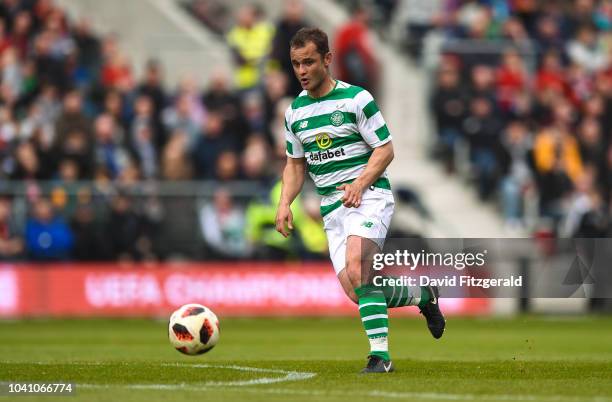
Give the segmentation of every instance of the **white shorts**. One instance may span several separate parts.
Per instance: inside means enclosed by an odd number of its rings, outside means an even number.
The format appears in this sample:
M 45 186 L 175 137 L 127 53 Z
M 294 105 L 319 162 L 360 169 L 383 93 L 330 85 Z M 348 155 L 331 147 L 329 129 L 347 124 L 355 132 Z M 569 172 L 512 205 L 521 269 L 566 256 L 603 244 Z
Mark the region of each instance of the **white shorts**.
M 363 193 L 361 204 L 358 208 L 348 208 L 341 206 L 323 217 L 324 225 L 328 241 L 330 257 L 337 276 L 345 268 L 347 239 L 350 234 L 370 239 L 376 242 L 382 251 L 394 210 L 394 200 L 392 192 L 388 190 L 371 187 Z M 338 200 L 342 196 L 341 194 L 323 201 L 329 204 Z

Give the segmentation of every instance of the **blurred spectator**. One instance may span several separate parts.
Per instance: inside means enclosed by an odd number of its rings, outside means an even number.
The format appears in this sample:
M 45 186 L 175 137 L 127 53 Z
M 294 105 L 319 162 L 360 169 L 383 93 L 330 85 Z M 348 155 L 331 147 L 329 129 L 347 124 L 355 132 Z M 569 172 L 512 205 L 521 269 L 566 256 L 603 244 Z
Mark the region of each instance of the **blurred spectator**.
M 14 19 L 9 18 L 5 21 L 13 21 L 11 36 L 11 42 L 17 50 L 20 60 L 25 59 L 30 46 L 30 41 L 33 35 L 32 28 L 32 17 L 29 11 L 24 10 L 14 15 Z M 10 29 L 10 25 L 7 25 L 7 29 Z
M 199 214 L 200 230 L 208 250 L 208 257 L 214 259 L 221 259 L 226 258 L 233 259 L 245 257 L 250 253 L 244 232 L 245 218 L 243 210 L 235 205 L 230 192 L 225 189 L 221 188 L 215 191 L 212 201 L 204 204 L 200 209 Z
M 73 253 L 74 259 L 78 261 L 91 261 L 96 262 L 103 261 L 107 261 L 113 258 L 111 241 L 112 237 L 105 233 L 104 227 L 97 222 L 93 205 L 89 204 L 82 204 L 77 207 L 71 221 L 71 228 L 74 234 L 75 243 Z
M 166 109 L 163 114 L 163 120 L 167 131 L 171 133 L 178 131 L 184 133 L 187 137 L 188 145 L 188 149 L 193 149 L 198 135 L 198 122 L 192 111 L 192 100 L 189 94 L 185 93 L 178 95 L 174 105 Z
M 54 54 L 53 43 L 54 37 L 50 31 L 43 31 L 35 38 L 34 45 L 34 60 L 38 76 L 41 83 L 52 85 L 63 91 L 67 89 L 69 85 L 68 69 L 66 68 L 65 59 L 58 57 Z
M 76 23 L 74 27 L 73 37 L 78 51 L 78 59 L 79 65 L 83 67 L 87 73 L 86 79 L 90 80 L 96 78 L 102 63 L 101 46 L 100 41 L 92 31 L 91 22 L 86 18 L 81 18 Z
M 160 122 L 159 117 L 155 115 L 155 106 L 152 98 L 148 95 L 142 93 L 135 98 L 134 105 L 134 114 L 131 120 L 131 125 L 129 129 L 131 137 L 133 138 L 137 130 L 143 127 L 145 127 L 151 131 L 152 139 L 152 143 L 157 151 L 162 148 L 166 141 L 165 134 Z
M 599 5 L 593 16 L 594 22 L 597 28 L 603 31 L 608 31 L 612 30 L 612 0 L 603 0 L 599 2 Z
M 282 16 L 276 25 L 275 35 L 272 44 L 272 49 L 270 55 L 271 61 L 277 64 L 286 77 L 290 77 L 288 84 L 285 88 L 285 93 L 280 96 L 297 96 L 302 90 L 299 80 L 293 79 L 294 75 L 293 68 L 290 57 L 289 46 L 291 38 L 296 34 L 298 30 L 308 25 L 304 18 L 304 5 L 302 0 L 290 0 L 285 2 Z
M 126 131 L 128 124 L 126 113 L 126 109 L 124 105 L 124 99 L 119 91 L 115 90 L 110 90 L 105 94 L 103 109 L 102 113 L 106 113 L 112 117 L 115 122 L 117 126 L 122 132 Z
M 281 186 L 279 181 L 274 186 L 265 200 L 253 200 L 248 206 L 246 212 L 246 223 L 245 230 L 247 239 L 254 250 L 254 257 L 263 260 L 284 260 L 290 257 L 304 259 L 321 258 L 327 251 L 326 236 L 319 218 L 313 219 L 311 208 L 307 211 L 302 203 L 302 196 L 298 196 L 291 205 L 294 225 L 296 229 L 293 236 L 285 238 L 275 230 L 275 224 L 276 206 L 281 196 Z
M 532 140 L 528 129 L 523 122 L 517 120 L 510 123 L 505 132 L 502 140 L 503 150 L 504 154 L 502 158 L 504 176 L 501 182 L 501 200 L 506 224 L 510 229 L 517 228 L 521 228 L 523 223 L 523 208 L 522 201 L 525 194 L 532 185 L 532 174 L 530 166 L 530 161 L 532 149 Z
M 34 147 L 30 142 L 23 142 L 17 146 L 15 153 L 15 168 L 12 173 L 11 179 L 16 180 L 30 180 L 43 178 L 43 172 L 41 172 L 39 160 Z
M 605 164 L 604 168 L 599 176 L 599 185 L 602 187 L 603 197 L 607 205 L 610 205 L 612 198 L 612 145 L 609 145 L 606 151 L 606 155 Z
M 270 183 L 269 182 L 272 178 L 271 176 L 270 161 L 268 149 L 268 145 L 261 136 L 252 136 L 249 140 L 248 144 L 242 154 L 241 161 L 242 170 L 244 179 L 262 184 L 267 187 Z
M 66 26 L 63 11 L 56 7 L 46 18 L 44 26 L 44 31 L 48 32 L 50 39 L 50 46 L 51 54 L 54 58 L 61 59 L 65 59 L 75 52 L 75 44 L 73 39 L 70 34 L 66 30 Z
M 567 52 L 572 62 L 577 64 L 582 67 L 588 72 L 594 72 L 605 68 L 608 62 L 608 57 L 605 49 L 600 41 L 594 28 L 590 25 L 584 25 L 579 28 L 574 39 L 567 44 Z
M 560 99 L 555 106 L 555 125 L 542 129 L 536 136 L 534 144 L 534 157 L 536 169 L 542 174 L 561 168 L 572 180 L 576 180 L 582 171 L 582 162 L 577 141 L 568 131 L 573 119 L 573 111 L 570 104 Z
M 450 64 L 442 66 L 437 75 L 437 85 L 432 95 L 431 106 L 439 140 L 437 153 L 443 160 L 448 172 L 454 171 L 455 166 L 454 161 L 456 145 L 461 137 L 461 132 L 460 128 L 466 113 L 465 98 L 465 93 L 460 84 L 460 79 L 459 74 L 456 68 Z
M 536 75 L 535 88 L 539 91 L 545 91 L 550 90 L 555 92 L 559 96 L 565 96 L 569 95 L 569 88 L 566 79 L 565 71 L 564 71 L 559 54 L 555 49 L 547 52 L 543 55 L 541 66 Z
M 162 123 L 162 112 L 166 106 L 167 100 L 167 95 L 163 87 L 163 74 L 162 67 L 157 60 L 148 60 L 145 70 L 145 77 L 138 87 L 136 93 L 141 96 L 136 98 L 135 105 L 135 120 L 146 119 L 148 124 L 151 124 L 155 137 L 155 144 L 157 149 L 161 149 L 165 143 L 166 138 L 163 132 Z M 148 98 L 149 102 L 143 100 Z
M 42 86 L 40 96 L 35 101 L 35 106 L 37 109 L 37 117 L 38 123 L 44 131 L 49 140 L 55 140 L 57 120 L 59 116 L 63 114 L 62 101 L 60 100 L 57 88 L 51 85 Z M 86 122 L 83 126 L 87 126 Z
M 602 145 L 604 142 L 602 136 L 600 123 L 596 119 L 588 118 L 582 121 L 578 128 L 578 140 L 581 160 L 586 161 L 598 169 L 603 169 L 605 165 L 606 153 L 606 149 Z
M 103 114 L 96 119 L 94 127 L 95 137 L 95 159 L 97 166 L 102 167 L 112 179 L 117 178 L 123 169 L 128 163 L 129 156 L 125 148 L 121 145 L 117 128 L 113 118 L 107 114 Z
M 541 2 L 537 0 L 521 0 L 512 4 L 512 10 L 518 17 L 526 28 L 528 32 L 533 34 L 537 21 L 539 15 L 540 7 L 542 7 L 544 3 L 556 3 L 554 2 Z M 557 4 L 550 4 L 548 10 L 545 10 L 549 13 L 560 6 Z
M 265 75 L 263 92 L 264 122 L 263 133 L 264 133 L 269 145 L 273 145 L 274 141 L 272 133 L 272 125 L 275 118 L 276 110 L 278 102 L 284 97 L 287 92 L 288 82 L 288 77 L 284 72 L 278 71 L 273 71 Z
M 249 132 L 248 122 L 246 120 L 242 111 L 242 106 L 239 97 L 231 90 L 227 73 L 221 70 L 217 70 L 212 73 L 207 91 L 203 95 L 203 102 L 206 108 L 210 112 L 214 112 L 223 119 L 223 124 L 226 130 L 236 137 L 238 147 L 242 148 L 244 145 Z
M 569 208 L 561 230 L 561 236 L 566 237 L 587 238 L 592 237 L 599 238 L 607 236 L 609 227 L 608 211 L 606 209 L 600 194 L 595 187 L 595 170 L 590 168 L 584 170 L 577 182 L 576 189 L 569 204 Z
M 527 77 L 527 72 L 520 56 L 515 49 L 509 49 L 503 52 L 502 64 L 496 74 L 496 84 L 498 92 L 497 97 L 500 106 L 502 110 L 507 111 L 512 105 L 518 93 L 522 92 L 528 86 Z
M 71 253 L 74 243 L 73 233 L 62 217 L 56 216 L 50 201 L 42 196 L 36 201 L 32 207 L 32 215 L 27 222 L 25 232 L 25 241 L 29 259 L 40 261 L 65 260 L 70 258 Z
M 22 239 L 22 233 L 20 233 L 18 226 L 12 214 L 12 198 L 4 194 L 0 194 L 0 261 L 7 260 L 14 260 L 19 258 L 22 254 L 24 250 L 24 243 Z
M 152 242 L 147 232 L 147 224 L 146 219 L 135 210 L 133 201 L 128 195 L 119 193 L 112 201 L 111 206 L 111 212 L 109 220 L 109 226 L 112 230 L 113 235 L 112 240 L 114 258 L 124 262 L 147 260 L 154 259 L 152 247 Z
M 2 77 L 2 84 L 6 91 L 10 92 L 12 97 L 16 99 L 20 96 L 22 88 L 22 73 L 20 65 L 18 62 L 17 55 L 13 48 L 7 48 L 2 54 L 1 65 Z
M 568 14 L 569 36 L 574 36 L 585 26 L 592 26 L 595 21 L 595 0 L 573 0 L 572 8 Z
M 540 54 L 547 54 L 551 52 L 559 52 L 560 60 L 565 61 L 567 57 L 566 55 L 565 42 L 560 26 L 561 22 L 559 19 L 554 17 L 553 15 L 545 14 L 540 17 L 537 22 L 537 31 L 535 35 L 538 45 Z
M 190 74 L 186 74 L 181 78 L 177 92 L 178 96 L 186 98 L 188 103 L 188 109 L 191 120 L 195 122 L 198 125 L 205 121 L 207 112 L 202 102 L 201 93 L 199 90 L 195 77 Z
M 13 117 L 12 110 L 8 107 L 4 106 L 0 106 L 0 147 L 3 148 L 7 147 L 11 144 L 17 140 L 18 132 L 18 128 L 16 123 Z
M 230 136 L 226 135 L 225 123 L 221 115 L 217 111 L 209 114 L 206 124 L 201 132 L 194 149 L 193 156 L 196 177 L 200 179 L 209 179 L 214 177 L 218 157 L 224 151 L 234 149 L 236 145 Z
M 63 141 L 56 144 L 56 148 L 53 149 L 54 155 L 54 159 L 58 161 L 68 159 L 74 161 L 77 165 L 77 169 L 80 179 L 89 179 L 93 177 L 94 158 L 93 160 L 94 152 L 93 142 L 86 132 L 77 129 L 67 133 Z
M 266 117 L 266 113 L 263 102 L 263 95 L 258 92 L 251 92 L 243 98 L 243 102 L 242 106 L 245 118 L 248 125 L 249 132 L 254 132 L 265 133 L 267 125 Z
M 215 179 L 223 182 L 228 181 L 235 180 L 239 178 L 239 160 L 237 155 L 234 151 L 230 150 L 223 150 L 218 156 L 216 160 L 215 173 Z
M 487 98 L 496 105 L 496 101 L 495 74 L 494 70 L 490 66 L 484 65 L 475 65 L 471 71 L 471 78 L 472 84 L 470 92 L 470 98 L 480 97 Z
M 341 80 L 364 88 L 368 90 L 376 97 L 379 83 L 379 67 L 371 41 L 368 25 L 369 15 L 367 10 L 362 7 L 358 7 L 353 10 L 351 18 L 347 23 L 340 27 L 336 33 L 333 48 L 335 52 L 335 57 L 337 74 L 337 78 Z
M 119 89 L 129 85 L 133 79 L 131 69 L 125 55 L 120 50 L 117 36 L 111 34 L 104 38 L 102 46 L 103 59 L 103 64 L 101 72 L 101 82 L 105 87 Z
M 82 98 L 80 93 L 78 90 L 74 90 L 65 95 L 63 102 L 63 110 L 56 123 L 55 127 L 54 144 L 54 148 L 60 148 L 65 141 L 68 134 L 77 131 L 82 132 L 86 137 L 90 135 L 91 123 L 82 110 Z
M 162 158 L 162 177 L 168 180 L 187 180 L 192 178 L 193 169 L 188 157 L 188 139 L 187 135 L 179 130 L 173 132 L 163 151 Z
M 154 179 L 157 175 L 158 157 L 156 148 L 154 142 L 154 137 L 151 126 L 143 124 L 135 127 L 132 133 L 131 146 L 141 169 L 143 178 L 148 179 Z
M 437 20 L 441 19 L 440 16 L 443 6 L 444 0 L 431 0 L 427 1 L 415 0 L 396 1 L 382 0 L 386 3 L 396 3 L 403 20 L 407 21 L 407 27 L 408 38 L 406 46 L 409 53 L 414 59 L 420 59 L 422 52 L 422 46 L 425 36 L 435 25 Z
M 63 216 L 68 222 L 77 208 L 77 199 L 79 195 L 79 191 L 81 186 L 77 181 L 79 175 L 78 166 L 73 160 L 65 159 L 59 162 L 59 178 L 52 186 L 50 192 L 50 200 L 54 208 L 58 214 Z
M 542 215 L 558 220 L 563 216 L 562 200 L 571 192 L 573 184 L 582 173 L 582 163 L 577 142 L 562 124 L 544 129 L 537 134 L 534 143 L 534 161 L 540 180 L 540 207 Z M 567 108 L 563 104 L 556 108 Z
M 489 99 L 484 97 L 477 97 L 472 100 L 469 106 L 469 114 L 465 119 L 463 123 L 463 131 L 466 138 L 470 145 L 471 155 L 471 159 L 478 184 L 479 197 L 484 200 L 488 199 L 494 192 L 500 173 L 500 168 L 499 157 L 501 140 L 500 135 L 503 125 L 501 118 L 495 111 L 494 107 Z
M 227 34 L 227 41 L 232 51 L 234 57 L 234 61 L 237 66 L 235 76 L 236 85 L 239 90 L 248 90 L 257 86 L 260 81 L 266 57 L 269 53 L 274 33 L 274 27 L 267 22 L 262 20 L 261 10 L 253 5 L 244 5 L 237 11 L 236 24 Z
M 521 47 L 531 47 L 531 41 L 529 35 L 521 21 L 516 17 L 510 17 L 503 23 L 502 32 L 502 36 L 512 42 L 514 46 Z

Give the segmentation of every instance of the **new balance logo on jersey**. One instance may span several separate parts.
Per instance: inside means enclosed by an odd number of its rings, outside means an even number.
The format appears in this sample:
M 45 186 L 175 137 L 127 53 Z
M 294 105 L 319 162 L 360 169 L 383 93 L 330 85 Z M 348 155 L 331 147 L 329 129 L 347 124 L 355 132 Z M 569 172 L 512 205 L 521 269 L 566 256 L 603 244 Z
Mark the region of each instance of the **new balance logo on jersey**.
M 299 125 L 299 129 L 305 129 L 308 125 L 308 120 L 306 120 L 302 121 Z
M 340 148 L 335 150 L 320 151 L 315 153 L 311 153 L 310 156 L 310 161 L 322 161 L 330 159 L 337 157 L 345 156 L 345 152 L 344 148 Z

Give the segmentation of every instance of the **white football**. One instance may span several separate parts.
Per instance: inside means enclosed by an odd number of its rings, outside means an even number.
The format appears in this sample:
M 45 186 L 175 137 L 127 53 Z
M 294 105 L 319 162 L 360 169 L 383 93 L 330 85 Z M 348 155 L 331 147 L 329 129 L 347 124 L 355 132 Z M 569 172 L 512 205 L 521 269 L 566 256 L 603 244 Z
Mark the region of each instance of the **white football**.
M 188 355 L 197 355 L 205 353 L 211 350 L 217 343 L 219 339 L 219 322 L 217 316 L 208 308 L 199 304 L 186 304 L 181 307 L 171 315 L 169 323 L 169 339 L 171 344 L 179 351 Z

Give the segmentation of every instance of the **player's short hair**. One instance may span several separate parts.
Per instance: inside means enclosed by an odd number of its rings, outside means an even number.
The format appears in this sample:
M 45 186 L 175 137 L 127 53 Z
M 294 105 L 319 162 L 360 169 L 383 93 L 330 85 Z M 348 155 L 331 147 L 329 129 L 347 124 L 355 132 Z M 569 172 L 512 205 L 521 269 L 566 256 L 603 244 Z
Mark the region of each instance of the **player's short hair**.
M 290 42 L 290 48 L 300 48 L 306 46 L 307 42 L 311 42 L 315 44 L 318 52 L 324 57 L 329 51 L 329 46 L 328 37 L 326 33 L 322 30 L 318 28 L 309 28 L 305 27 L 300 29 L 293 37 Z

